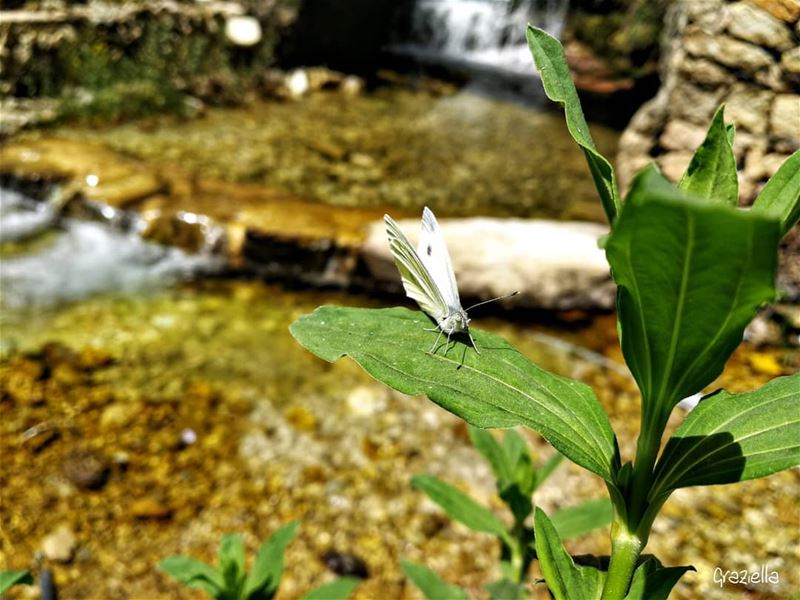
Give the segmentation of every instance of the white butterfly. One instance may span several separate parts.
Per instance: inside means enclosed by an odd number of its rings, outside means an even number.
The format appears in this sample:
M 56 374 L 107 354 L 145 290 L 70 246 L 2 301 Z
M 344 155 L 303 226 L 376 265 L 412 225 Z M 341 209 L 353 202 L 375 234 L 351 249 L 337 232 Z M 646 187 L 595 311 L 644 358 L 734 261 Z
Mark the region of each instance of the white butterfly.
M 449 254 L 437 221 L 432 211 L 425 206 L 422 217 L 422 229 L 418 246 L 416 251 L 389 214 L 384 216 L 389 242 L 389 247 L 401 276 L 404 288 L 408 296 L 417 302 L 422 309 L 435 320 L 437 327 L 430 331 L 440 331 L 430 351 L 435 349 L 443 332 L 447 337 L 447 348 L 452 334 L 462 332 L 468 336 L 475 351 L 480 354 L 470 333 L 467 310 L 498 299 L 487 300 L 464 309 L 461 304 L 454 273 Z

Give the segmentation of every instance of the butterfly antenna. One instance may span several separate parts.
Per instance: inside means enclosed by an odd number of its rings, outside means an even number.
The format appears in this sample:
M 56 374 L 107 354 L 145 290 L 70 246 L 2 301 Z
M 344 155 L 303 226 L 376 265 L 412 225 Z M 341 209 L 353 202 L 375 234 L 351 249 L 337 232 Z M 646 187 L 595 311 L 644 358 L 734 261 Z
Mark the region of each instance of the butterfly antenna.
M 512 297 L 520 293 L 519 291 L 515 291 L 511 293 L 474 304 L 471 306 L 465 309 L 466 312 L 476 307 L 489 303 L 508 298 Z

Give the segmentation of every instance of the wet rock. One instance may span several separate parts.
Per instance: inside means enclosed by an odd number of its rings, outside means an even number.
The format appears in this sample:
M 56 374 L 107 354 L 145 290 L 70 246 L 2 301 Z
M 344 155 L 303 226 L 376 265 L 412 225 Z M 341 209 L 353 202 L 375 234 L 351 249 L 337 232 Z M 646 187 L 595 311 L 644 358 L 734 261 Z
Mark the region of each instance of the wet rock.
M 728 8 L 730 16 L 728 30 L 731 35 L 754 44 L 772 48 L 782 51 L 791 48 L 794 44 L 791 31 L 784 22 L 773 16 L 768 12 L 747 2 L 737 2 Z
M 98 453 L 89 451 L 74 451 L 67 456 L 62 465 L 62 470 L 66 478 L 79 488 L 89 490 L 97 490 L 101 488 L 107 483 L 110 473 L 110 468 L 108 462 L 104 456 Z
M 329 550 L 323 554 L 322 560 L 329 570 L 340 576 L 355 576 L 366 580 L 369 576 L 369 570 L 366 562 L 357 555 L 333 550 Z
M 74 555 L 77 545 L 77 539 L 70 525 L 66 524 L 62 524 L 49 534 L 42 540 L 41 549 L 48 560 L 61 563 L 67 563 L 71 561 Z
M 548 309 L 609 308 L 613 305 L 614 293 L 604 252 L 597 247 L 597 239 L 606 233 L 606 227 L 591 223 L 536 220 L 473 218 L 444 220 L 440 223 L 446 239 L 462 296 L 485 299 L 519 291 L 518 295 L 503 303 Z M 363 255 L 373 278 L 382 282 L 398 282 L 399 278 L 386 242 L 385 225 L 381 222 L 373 225 L 363 249 Z M 401 221 L 400 226 L 412 242 L 418 239 L 420 227 L 419 219 Z
M 165 520 L 170 518 L 172 514 L 170 507 L 161 500 L 153 496 L 148 496 L 137 500 L 132 503 L 129 510 L 129 514 L 136 519 L 149 520 L 147 519 L 158 520 Z

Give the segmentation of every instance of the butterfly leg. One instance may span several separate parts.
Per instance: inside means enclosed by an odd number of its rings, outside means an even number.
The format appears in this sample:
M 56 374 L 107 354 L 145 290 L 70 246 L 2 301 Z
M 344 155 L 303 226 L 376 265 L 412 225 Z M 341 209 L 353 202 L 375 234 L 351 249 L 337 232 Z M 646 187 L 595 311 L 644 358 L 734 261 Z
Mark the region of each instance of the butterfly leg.
M 443 332 L 439 327 L 431 329 L 426 329 L 426 331 L 437 331 L 438 329 L 439 334 L 436 339 L 433 345 L 429 351 L 429 353 L 435 353 L 438 344 L 440 339 Z
M 449 350 L 450 340 L 452 332 L 452 331 L 447 335 L 446 346 L 444 356 L 446 357 Z
M 474 340 L 469 331 L 467 331 L 467 336 L 468 334 L 471 343 L 476 353 L 476 354 L 480 355 L 480 353 Z

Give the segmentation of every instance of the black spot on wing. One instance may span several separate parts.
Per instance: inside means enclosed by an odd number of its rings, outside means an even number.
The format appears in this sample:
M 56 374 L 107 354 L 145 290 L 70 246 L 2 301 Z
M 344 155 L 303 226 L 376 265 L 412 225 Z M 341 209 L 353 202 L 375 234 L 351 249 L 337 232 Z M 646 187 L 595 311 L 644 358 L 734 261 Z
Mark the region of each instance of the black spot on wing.
M 432 252 L 432 246 L 429 244 L 427 247 L 426 252 L 428 256 L 431 256 Z

